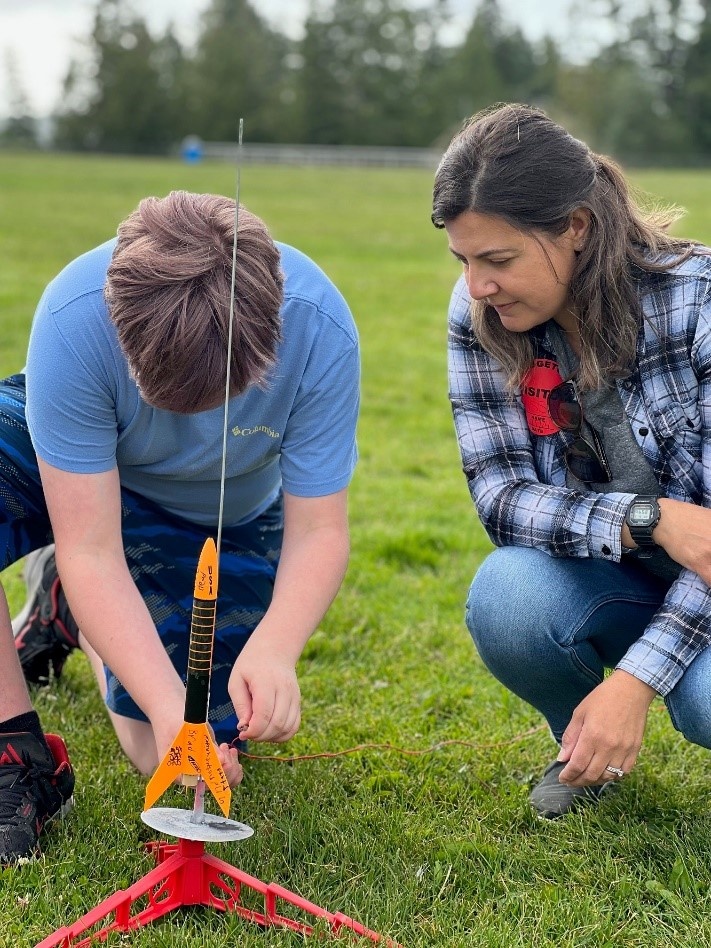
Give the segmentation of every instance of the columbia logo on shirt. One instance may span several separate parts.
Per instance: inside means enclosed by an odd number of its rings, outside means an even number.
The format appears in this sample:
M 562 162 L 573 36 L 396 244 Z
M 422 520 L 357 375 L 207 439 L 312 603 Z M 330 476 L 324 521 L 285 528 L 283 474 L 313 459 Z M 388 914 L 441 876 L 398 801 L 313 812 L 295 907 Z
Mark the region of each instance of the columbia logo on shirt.
M 280 437 L 279 433 L 267 426 L 263 425 L 258 425 L 253 427 L 242 428 L 238 426 L 233 427 L 231 430 L 234 436 L 249 436 L 262 433 L 265 434 L 271 438 L 276 439 Z

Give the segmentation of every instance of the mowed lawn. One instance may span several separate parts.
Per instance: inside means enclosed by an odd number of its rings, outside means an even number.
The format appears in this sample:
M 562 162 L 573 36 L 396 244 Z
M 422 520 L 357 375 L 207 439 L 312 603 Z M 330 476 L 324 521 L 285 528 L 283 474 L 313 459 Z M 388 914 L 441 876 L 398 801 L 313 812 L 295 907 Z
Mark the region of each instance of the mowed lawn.
M 286 746 L 252 746 L 265 759 L 245 761 L 246 781 L 233 795 L 232 816 L 255 827 L 252 839 L 209 849 L 262 881 L 274 881 L 332 912 L 341 911 L 410 948 L 417 946 L 711 946 L 711 790 L 709 753 L 678 738 L 660 701 L 654 704 L 639 765 L 617 794 L 595 810 L 553 823 L 534 820 L 527 803 L 529 788 L 556 751 L 538 715 L 492 680 L 476 656 L 461 618 L 468 583 L 490 546 L 474 515 L 460 466 L 446 394 L 446 306 L 458 268 L 446 250 L 446 237 L 429 224 L 431 172 L 419 171 L 246 167 L 242 170 L 242 201 L 265 219 L 275 237 L 309 253 L 341 288 L 358 321 L 363 351 L 363 399 L 359 433 L 360 463 L 351 489 L 352 560 L 343 590 L 298 665 L 304 709 L 301 732 Z M 0 945 L 29 947 L 144 875 L 153 865 L 142 844 L 156 835 L 139 820 L 145 783 L 123 760 L 81 654 L 73 655 L 60 682 L 34 695 L 45 726 L 65 736 L 77 774 L 76 809 L 45 837 L 43 858 L 0 874 Z M 109 237 L 142 197 L 176 188 L 234 194 L 235 170 L 227 164 L 186 165 L 176 161 L 0 154 L 0 370 L 7 374 L 22 369 L 31 317 L 44 285 L 71 258 Z M 296 946 L 303 936 L 212 912 L 186 909 L 110 946 Z M 634 180 L 657 197 L 687 205 L 691 213 L 677 231 L 711 242 L 711 172 L 647 172 Z M 24 599 L 18 566 L 3 575 L 13 609 Z M 165 802 L 190 807 L 191 799 L 174 790 Z

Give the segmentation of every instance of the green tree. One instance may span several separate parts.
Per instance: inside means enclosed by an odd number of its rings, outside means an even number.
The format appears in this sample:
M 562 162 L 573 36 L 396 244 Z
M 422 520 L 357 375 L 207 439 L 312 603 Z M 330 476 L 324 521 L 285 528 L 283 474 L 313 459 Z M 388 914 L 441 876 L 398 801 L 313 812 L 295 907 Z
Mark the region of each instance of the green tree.
M 597 148 L 629 161 L 663 163 L 686 155 L 689 141 L 683 84 L 684 66 L 689 51 L 689 38 L 694 32 L 693 0 L 634 0 L 622 3 L 617 0 L 594 0 L 580 14 L 582 27 L 593 35 L 598 32 L 595 23 L 604 23 L 612 37 L 585 63 L 569 69 L 565 86 L 561 85 L 561 104 L 571 115 L 572 121 Z
M 681 160 L 691 152 L 711 154 L 711 0 L 579 0 L 576 15 L 578 39 L 561 48 L 550 37 L 534 44 L 502 15 L 501 0 L 479 0 L 462 41 L 444 46 L 443 27 L 451 20 L 448 0 L 323 0 L 311 0 L 303 40 L 296 44 L 260 17 L 257 0 L 212 0 L 201 19 L 193 52 L 187 53 L 170 30 L 155 39 L 129 0 L 99 0 L 85 56 L 75 58 L 67 74 L 55 141 L 64 147 L 122 151 L 162 152 L 191 133 L 207 140 L 235 140 L 239 117 L 245 117 L 248 141 L 415 145 L 443 144 L 467 116 L 495 102 L 517 100 L 541 105 L 598 149 L 631 160 Z M 8 129 L 15 137 L 32 134 L 31 121 L 19 105 Z
M 651 158 L 657 151 L 659 136 L 653 144 L 650 138 L 654 124 L 649 122 L 657 103 L 657 89 L 636 63 L 604 50 L 593 62 L 579 66 L 567 66 L 563 68 L 554 110 L 557 116 L 574 134 L 588 142 L 598 151 L 623 159 L 638 160 L 647 155 Z
M 450 66 L 449 91 L 456 115 L 463 118 L 498 101 L 517 101 L 530 102 L 547 101 L 554 95 L 559 61 L 557 48 L 552 40 L 545 40 L 537 46 L 528 41 L 520 29 L 509 24 L 503 16 L 498 0 L 482 0 L 462 44 L 455 50 Z
M 347 84 L 347 74 L 332 57 L 332 39 L 341 40 L 340 27 L 331 32 L 329 22 L 323 19 L 312 4 L 305 26 L 305 34 L 300 46 L 300 67 L 297 79 L 297 105 L 300 123 L 298 140 L 316 144 L 337 144 L 346 141 L 345 89 Z
M 534 46 L 535 70 L 530 78 L 529 89 L 529 94 L 532 101 L 545 105 L 554 103 L 559 93 L 559 84 L 563 61 L 559 47 L 553 38 L 545 37 L 542 41 Z
M 175 118 L 180 110 L 176 101 L 173 69 L 180 60 L 176 50 L 176 44 L 170 33 L 161 41 L 154 40 L 143 21 L 124 0 L 100 0 L 96 10 L 93 29 L 88 42 L 89 56 L 83 64 L 73 61 L 64 82 L 66 106 L 57 118 L 55 142 L 62 147 L 102 151 L 150 153 L 165 151 L 176 139 Z
M 430 93 L 441 70 L 444 54 L 438 44 L 438 28 L 445 14 L 445 4 L 437 3 L 428 11 L 410 9 L 397 0 L 335 0 L 327 10 L 312 7 L 306 23 L 305 36 L 300 48 L 302 63 L 299 73 L 298 98 L 303 140 L 319 143 L 417 145 L 430 144 L 439 130 L 435 122 L 436 106 Z
M 689 134 L 689 147 L 692 155 L 711 156 L 711 0 L 703 0 L 702 5 L 703 16 L 696 38 L 689 45 L 685 62 L 681 75 L 681 91 L 679 106 Z
M 291 93 L 292 45 L 286 37 L 270 29 L 246 0 L 212 0 L 212 4 L 205 12 L 195 54 L 188 72 L 188 110 L 192 123 L 191 131 L 207 140 L 220 141 L 234 141 L 237 131 L 239 118 L 244 118 L 249 140 L 269 142 L 284 140 L 284 132 L 292 124 L 289 112 L 293 97 Z
M 165 140 L 172 144 L 179 142 L 188 134 L 192 132 L 192 122 L 188 110 L 190 73 L 190 61 L 186 56 L 184 49 L 169 26 L 165 34 L 155 42 L 152 54 L 152 64 L 155 74 L 161 100 L 162 116 L 162 125 L 165 130 Z
M 508 89 L 498 64 L 496 54 L 504 29 L 502 17 L 497 0 L 483 0 L 461 45 L 456 51 L 451 64 L 451 78 L 452 98 L 457 116 L 463 118 L 490 104 L 508 99 Z
M 0 144 L 8 147 L 25 149 L 38 147 L 38 136 L 37 123 L 32 115 L 28 98 L 20 77 L 16 54 L 11 48 L 5 51 L 5 68 L 8 93 L 9 116 L 2 127 L 0 134 Z

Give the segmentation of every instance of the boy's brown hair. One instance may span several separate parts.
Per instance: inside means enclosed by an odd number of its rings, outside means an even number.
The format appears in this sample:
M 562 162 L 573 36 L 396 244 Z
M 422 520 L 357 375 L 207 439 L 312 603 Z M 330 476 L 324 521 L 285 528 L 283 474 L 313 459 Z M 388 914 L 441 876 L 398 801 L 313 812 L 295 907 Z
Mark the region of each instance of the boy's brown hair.
M 233 199 L 218 195 L 174 191 L 163 198 L 147 197 L 118 228 L 118 239 L 108 271 L 105 293 L 111 319 L 116 326 L 119 342 L 145 401 L 154 407 L 184 414 L 215 408 L 225 400 L 235 207 Z M 262 221 L 242 206 L 239 210 L 230 388 L 231 397 L 253 384 L 261 384 L 274 361 L 281 331 L 280 311 L 283 299 L 283 281 L 279 252 Z

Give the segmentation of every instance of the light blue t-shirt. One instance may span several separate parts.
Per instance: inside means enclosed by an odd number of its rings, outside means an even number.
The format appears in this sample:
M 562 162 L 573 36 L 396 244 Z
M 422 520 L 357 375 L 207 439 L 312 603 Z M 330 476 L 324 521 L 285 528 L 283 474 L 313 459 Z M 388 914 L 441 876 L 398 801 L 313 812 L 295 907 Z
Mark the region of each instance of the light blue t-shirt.
M 74 473 L 102 473 L 118 467 L 121 485 L 193 522 L 214 527 L 218 517 L 224 407 L 187 416 L 152 407 L 142 400 L 120 347 L 104 301 L 106 274 L 115 243 L 114 239 L 72 261 L 47 287 L 37 308 L 30 337 L 27 366 L 27 419 L 36 454 L 55 468 Z M 281 344 L 264 388 L 253 386 L 229 403 L 224 521 L 227 526 L 247 521 L 266 509 L 281 488 L 302 497 L 324 496 L 345 488 L 351 479 L 357 456 L 355 435 L 359 400 L 359 357 L 357 331 L 346 302 L 324 273 L 304 253 L 278 243 L 285 278 Z

